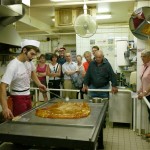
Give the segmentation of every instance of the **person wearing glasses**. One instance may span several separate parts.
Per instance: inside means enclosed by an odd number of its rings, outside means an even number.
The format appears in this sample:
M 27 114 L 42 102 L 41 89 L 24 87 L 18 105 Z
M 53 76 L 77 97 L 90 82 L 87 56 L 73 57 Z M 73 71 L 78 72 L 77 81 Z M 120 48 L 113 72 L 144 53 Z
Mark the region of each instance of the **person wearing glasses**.
M 74 84 L 73 83 L 73 79 L 77 77 L 79 72 L 78 68 L 77 63 L 76 63 L 72 61 L 72 58 L 70 53 L 66 53 L 65 55 L 66 61 L 62 66 L 62 71 L 64 75 L 64 89 L 76 89 Z M 70 91 L 65 91 L 64 94 L 64 98 L 74 99 L 76 98 L 76 94 L 78 93 Z
M 141 68 L 140 78 L 141 82 L 141 85 L 138 91 L 138 99 L 143 99 L 143 96 L 145 96 L 150 103 L 150 52 L 149 50 L 145 50 L 141 52 L 141 57 L 143 64 Z M 148 118 L 150 123 L 150 109 L 148 108 L 147 108 L 149 116 Z M 145 135 L 147 137 L 145 138 L 150 138 L 150 133 L 149 133 Z
M 30 109 L 31 109 L 32 106 L 30 92 L 30 83 L 31 79 L 34 81 L 41 91 L 46 91 L 46 87 L 40 82 L 36 74 L 35 70 L 36 68 L 32 61 L 32 60 L 39 52 L 39 48 L 40 42 L 35 40 L 29 40 L 25 39 L 21 44 L 22 50 L 20 54 L 14 59 L 9 63 L 3 76 L 1 80 L 0 89 L 1 92 L 0 97 L 0 103 L 2 107 L 2 113 L 5 119 L 13 119 L 14 116 L 17 116 L 26 111 Z M 7 100 L 7 89 L 8 85 L 10 88 L 10 92 L 13 104 L 13 108 L 12 112 L 8 107 Z
M 61 66 L 61 77 L 60 75 L 61 81 L 61 86 L 63 89 L 64 85 L 64 76 L 62 70 L 62 66 L 66 61 L 65 57 L 66 49 L 65 47 L 62 47 L 58 49 L 59 56 L 58 57 L 58 62 Z

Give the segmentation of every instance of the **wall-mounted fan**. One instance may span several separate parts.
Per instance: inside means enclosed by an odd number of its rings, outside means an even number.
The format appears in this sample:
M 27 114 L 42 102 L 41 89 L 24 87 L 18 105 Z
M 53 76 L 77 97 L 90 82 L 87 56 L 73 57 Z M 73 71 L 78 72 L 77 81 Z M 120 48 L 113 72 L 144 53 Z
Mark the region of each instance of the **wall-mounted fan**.
M 95 35 L 95 33 L 97 29 L 97 25 L 95 20 L 91 15 L 87 14 L 87 7 L 85 3 L 85 0 L 84 0 L 84 4 L 83 8 L 84 10 L 84 14 L 79 15 L 76 19 L 74 25 L 74 27 L 76 34 L 80 36 L 85 38 L 88 37 L 92 36 L 94 33 Z

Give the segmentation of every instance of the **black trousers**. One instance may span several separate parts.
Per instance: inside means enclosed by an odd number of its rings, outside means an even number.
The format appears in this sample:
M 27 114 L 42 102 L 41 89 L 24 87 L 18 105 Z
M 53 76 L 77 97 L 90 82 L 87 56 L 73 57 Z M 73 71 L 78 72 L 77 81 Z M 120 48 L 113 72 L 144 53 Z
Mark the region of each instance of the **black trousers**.
M 150 110 L 147 106 L 149 117 L 149 123 L 150 121 Z M 150 95 L 145 97 L 147 98 L 147 99 L 150 103 Z
M 80 89 L 81 99 L 84 99 L 84 94 L 86 94 L 86 93 L 82 91 L 82 88 Z M 78 100 L 79 93 L 78 91 L 76 97 Z
M 60 80 L 49 80 L 48 87 L 54 89 L 60 89 Z M 60 96 L 60 91 L 50 91 L 50 98 L 59 98 Z

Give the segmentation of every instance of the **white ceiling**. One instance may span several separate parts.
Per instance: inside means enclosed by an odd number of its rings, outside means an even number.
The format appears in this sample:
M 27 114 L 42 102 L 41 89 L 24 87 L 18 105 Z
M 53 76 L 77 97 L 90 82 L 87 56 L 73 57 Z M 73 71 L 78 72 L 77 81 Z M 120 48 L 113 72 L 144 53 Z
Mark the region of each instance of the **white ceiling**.
M 75 9 L 79 8 L 83 9 L 84 1 L 84 0 L 63 0 L 66 2 L 52 2 L 52 0 L 31 0 L 31 6 L 29 7 L 26 6 L 26 13 L 24 17 L 16 23 L 16 29 L 20 34 L 25 35 L 29 34 L 31 35 L 40 34 L 53 36 L 57 33 L 58 34 L 65 33 L 72 33 L 73 35 L 74 31 L 73 24 L 69 26 L 55 26 L 55 24 L 52 20 L 56 15 L 55 11 L 61 9 L 61 8 L 68 9 Z M 97 5 L 101 5 L 99 6 L 102 7 L 107 4 L 109 7 L 112 17 L 111 19 L 103 20 L 98 20 L 97 23 L 100 27 L 100 25 L 109 24 L 128 24 L 129 19 L 131 14 L 133 11 L 137 0 L 86 0 L 86 4 L 88 8 L 88 9 L 92 9 L 92 15 L 96 14 L 97 12 Z

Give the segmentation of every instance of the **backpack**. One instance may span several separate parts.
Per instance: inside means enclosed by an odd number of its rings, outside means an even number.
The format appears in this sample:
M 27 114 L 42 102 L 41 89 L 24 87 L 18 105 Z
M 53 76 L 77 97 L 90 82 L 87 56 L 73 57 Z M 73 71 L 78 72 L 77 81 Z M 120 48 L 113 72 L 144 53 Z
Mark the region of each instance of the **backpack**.
M 83 84 L 83 78 L 81 74 L 74 74 L 72 75 L 71 76 L 71 80 L 73 84 L 75 87 L 75 88 L 79 89 L 82 88 Z

